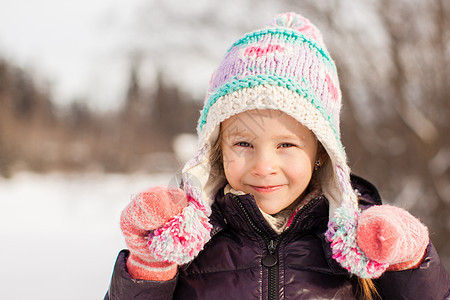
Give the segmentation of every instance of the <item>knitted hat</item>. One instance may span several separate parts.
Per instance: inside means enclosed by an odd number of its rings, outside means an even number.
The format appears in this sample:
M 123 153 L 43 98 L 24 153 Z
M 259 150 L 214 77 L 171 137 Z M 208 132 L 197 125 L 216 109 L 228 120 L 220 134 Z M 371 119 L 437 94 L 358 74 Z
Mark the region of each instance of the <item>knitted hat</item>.
M 361 252 L 356 243 L 356 231 L 358 212 L 357 197 L 350 184 L 350 170 L 347 164 L 346 154 L 341 143 L 339 127 L 339 116 L 341 104 L 341 93 L 335 64 L 326 48 L 319 30 L 307 19 L 295 13 L 279 14 L 266 28 L 246 34 L 230 47 L 212 78 L 198 125 L 199 145 L 198 152 L 183 168 L 184 189 L 191 198 L 191 202 L 180 216 L 179 223 L 161 231 L 161 236 L 154 237 L 150 244 L 166 244 L 166 240 L 182 240 L 182 234 L 195 235 L 199 241 L 187 250 L 180 245 L 181 252 L 175 254 L 172 246 L 162 257 L 180 257 L 179 263 L 187 262 L 195 257 L 209 238 L 210 225 L 207 221 L 215 194 L 226 182 L 224 175 L 213 173 L 210 159 L 210 152 L 218 137 L 221 122 L 237 114 L 254 109 L 270 109 L 282 111 L 292 117 L 312 131 L 325 149 L 329 158 L 321 169 L 319 178 L 323 192 L 330 204 L 330 222 L 326 235 L 330 242 L 334 258 L 345 268 L 360 277 L 369 278 L 379 276 L 387 266 L 370 260 Z M 184 230 L 178 238 L 174 238 L 173 232 L 179 232 L 178 226 Z

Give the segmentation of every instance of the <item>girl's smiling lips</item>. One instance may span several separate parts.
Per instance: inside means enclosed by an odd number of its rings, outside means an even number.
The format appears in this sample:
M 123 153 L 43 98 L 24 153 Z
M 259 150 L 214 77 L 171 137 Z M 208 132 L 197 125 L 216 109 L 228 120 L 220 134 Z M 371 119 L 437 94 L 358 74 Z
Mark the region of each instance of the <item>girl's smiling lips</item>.
M 249 185 L 251 188 L 260 193 L 270 193 L 278 190 L 282 188 L 285 185 L 279 185 L 261 186 Z

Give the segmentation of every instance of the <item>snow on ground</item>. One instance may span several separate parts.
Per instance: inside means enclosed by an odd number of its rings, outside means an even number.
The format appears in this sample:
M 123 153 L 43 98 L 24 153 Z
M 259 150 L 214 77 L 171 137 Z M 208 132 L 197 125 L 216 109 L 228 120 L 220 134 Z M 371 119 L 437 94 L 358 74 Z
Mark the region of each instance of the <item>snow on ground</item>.
M 120 212 L 129 201 L 132 194 L 154 185 L 167 185 L 172 177 L 166 174 L 150 175 L 58 174 L 40 175 L 29 173 L 21 173 L 10 179 L 0 179 L 0 257 L 2 261 L 0 299 L 43 299 L 47 300 L 58 299 L 102 299 L 108 287 L 111 274 L 117 254 L 125 245 L 119 226 Z

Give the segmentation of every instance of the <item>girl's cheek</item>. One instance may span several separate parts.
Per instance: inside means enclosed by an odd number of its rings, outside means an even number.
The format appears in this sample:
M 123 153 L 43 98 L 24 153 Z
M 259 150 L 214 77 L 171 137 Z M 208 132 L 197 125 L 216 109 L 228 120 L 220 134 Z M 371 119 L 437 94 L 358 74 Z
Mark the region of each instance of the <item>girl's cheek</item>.
M 238 158 L 237 156 L 232 154 L 233 153 L 229 153 L 225 154 L 224 152 L 223 160 L 223 164 L 224 170 L 229 170 L 230 168 L 234 168 L 234 167 L 238 162 Z
M 228 153 L 228 155 L 224 155 L 223 160 L 223 164 L 224 170 L 228 171 L 229 174 L 234 174 L 242 172 L 242 171 L 247 165 L 247 155 L 244 154 L 246 153 L 241 153 L 231 152 L 233 153 Z
M 245 159 L 248 155 L 249 154 L 249 150 L 248 149 L 244 147 L 234 146 L 230 146 L 223 152 L 224 158 L 224 160 L 236 161 Z
M 235 162 L 236 161 L 228 162 L 228 163 L 224 161 L 224 170 L 225 176 L 228 182 L 233 188 L 238 188 L 233 184 L 241 178 L 242 174 L 242 169 L 238 166 L 240 166 L 240 164 Z

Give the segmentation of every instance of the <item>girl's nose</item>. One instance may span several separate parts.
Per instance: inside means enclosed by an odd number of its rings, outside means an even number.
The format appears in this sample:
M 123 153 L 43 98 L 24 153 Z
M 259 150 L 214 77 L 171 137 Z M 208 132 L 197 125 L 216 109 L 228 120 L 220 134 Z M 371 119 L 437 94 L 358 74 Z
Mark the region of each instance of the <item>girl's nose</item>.
M 263 177 L 271 175 L 276 173 L 277 171 L 276 160 L 274 156 L 268 151 L 259 151 L 255 157 L 253 158 L 255 159 L 254 164 L 253 164 L 251 173 L 255 176 Z

